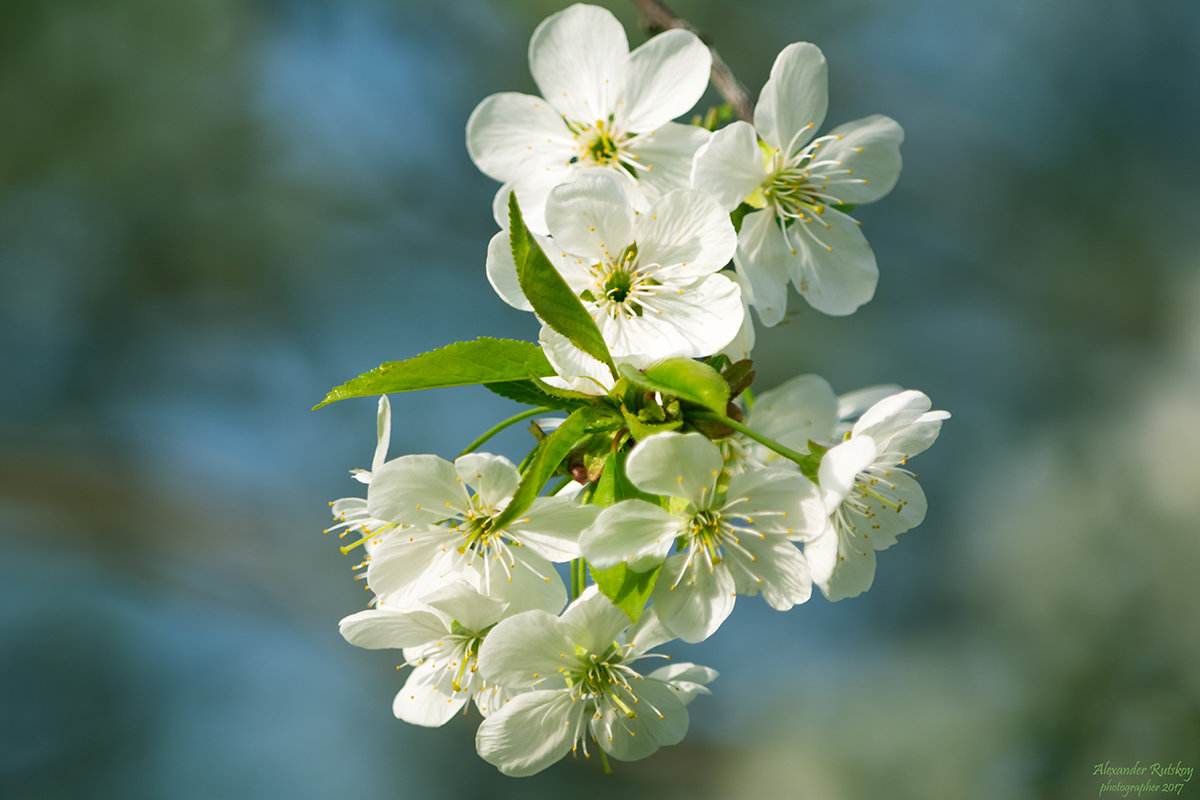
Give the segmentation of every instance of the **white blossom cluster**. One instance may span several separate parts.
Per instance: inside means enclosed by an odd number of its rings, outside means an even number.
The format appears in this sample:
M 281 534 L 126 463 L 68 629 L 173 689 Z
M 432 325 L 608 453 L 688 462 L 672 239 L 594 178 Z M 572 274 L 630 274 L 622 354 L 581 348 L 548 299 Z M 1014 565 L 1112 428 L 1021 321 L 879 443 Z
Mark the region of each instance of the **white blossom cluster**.
M 360 647 L 400 649 L 409 673 L 392 706 L 396 717 L 416 725 L 440 726 L 473 703 L 482 717 L 475 740 L 479 755 L 509 776 L 531 775 L 573 752 L 634 761 L 685 737 L 690 701 L 708 692 L 715 670 L 658 655 L 654 649 L 671 640 L 703 642 L 729 618 L 738 597 L 758 595 L 781 612 L 809 600 L 814 583 L 830 601 L 856 596 L 872 585 L 877 555 L 925 517 L 926 499 L 906 461 L 932 445 L 945 418 L 923 393 L 885 386 L 838 397 L 823 378 L 805 374 L 753 397 L 751 307 L 765 326 L 783 321 L 790 283 L 820 313 L 847 315 L 874 296 L 876 260 L 850 211 L 891 191 L 900 171 L 901 128 L 888 117 L 872 116 L 819 135 L 827 104 L 826 60 L 811 43 L 792 44 L 779 53 L 750 122 L 738 121 L 717 130 L 673 121 L 696 105 L 708 86 L 711 51 L 692 33 L 673 29 L 630 51 L 622 25 L 604 8 L 576 4 L 542 21 L 531 38 L 528 61 L 542 97 L 502 92 L 480 102 L 467 123 L 468 152 L 482 171 L 502 183 L 493 206 L 500 229 L 487 248 L 486 276 L 504 302 L 538 316 L 539 344 L 478 340 L 382 367 L 333 398 L 475 382 L 536 407 L 495 427 L 452 462 L 432 454 L 387 458 L 392 416 L 386 395 L 379 399 L 378 445 L 370 470 L 355 470 L 367 496 L 334 500 L 335 527 L 366 555 L 359 566 L 373 596 L 368 608 L 341 620 L 342 636 Z M 534 416 L 535 447 L 520 465 L 476 448 L 502 427 Z

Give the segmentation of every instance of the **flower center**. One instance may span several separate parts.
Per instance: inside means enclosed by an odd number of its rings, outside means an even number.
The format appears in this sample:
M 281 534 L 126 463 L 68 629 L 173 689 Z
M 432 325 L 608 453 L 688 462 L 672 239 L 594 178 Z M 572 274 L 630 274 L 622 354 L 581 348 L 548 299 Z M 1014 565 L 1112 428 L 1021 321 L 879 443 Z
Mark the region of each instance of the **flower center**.
M 611 114 L 607 120 L 597 120 L 591 124 L 563 119 L 567 128 L 574 136 L 577 143 L 575 147 L 575 154 L 567 164 L 598 165 L 623 170 L 634 177 L 638 177 L 638 155 L 628 152 L 626 144 L 637 136 L 620 131 Z
M 634 273 L 630 270 L 618 268 L 611 273 L 604 285 L 604 294 L 610 303 L 619 305 L 625 303 L 633 287 Z
M 729 524 L 722 521 L 722 516 L 719 511 L 711 510 L 700 510 L 692 517 L 686 535 L 689 544 L 693 551 L 698 549 L 706 552 L 712 565 L 720 564 L 723 559 L 721 548 L 726 535 L 730 530 Z
M 473 510 L 466 513 L 466 519 L 455 528 L 461 533 L 465 540 L 456 550 L 463 555 L 468 549 L 479 553 L 490 546 L 491 540 L 501 538 L 492 532 L 493 517 L 477 509 Z
M 591 701 L 598 709 L 601 705 L 610 704 L 624 712 L 627 717 L 632 718 L 638 716 L 632 705 L 637 702 L 628 680 L 630 676 L 637 675 L 630 668 L 622 664 L 622 653 L 619 645 L 614 643 L 602 654 L 589 653 L 583 648 L 576 646 L 577 668 L 564 671 L 564 676 L 575 700 Z
M 591 140 L 586 146 L 584 160 L 591 161 L 599 165 L 607 166 L 618 158 L 619 150 L 613 135 L 604 124 L 598 124 Z
M 589 268 L 597 291 L 586 290 L 580 294 L 581 299 L 597 304 L 603 312 L 614 319 L 623 316 L 630 318 L 644 315 L 644 307 L 649 295 L 656 293 L 652 287 L 660 285 L 658 281 L 650 277 L 645 270 L 640 269 L 637 262 L 638 248 L 635 242 L 626 247 L 615 261 L 596 263 Z

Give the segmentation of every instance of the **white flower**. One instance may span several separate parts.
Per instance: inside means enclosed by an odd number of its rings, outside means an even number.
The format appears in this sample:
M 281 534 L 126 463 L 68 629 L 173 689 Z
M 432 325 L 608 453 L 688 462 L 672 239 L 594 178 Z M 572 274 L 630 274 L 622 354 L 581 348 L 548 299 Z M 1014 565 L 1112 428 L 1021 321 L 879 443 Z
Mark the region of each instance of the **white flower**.
M 755 468 L 731 477 L 726 488 L 722 484 L 722 456 L 718 447 L 701 434 L 660 433 L 642 440 L 629 455 L 626 467 L 628 479 L 642 491 L 671 498 L 670 510 L 642 500 L 626 500 L 605 509 L 579 539 L 585 559 L 601 570 L 622 563 L 636 572 L 645 572 L 666 560 L 650 598 L 665 629 L 688 642 L 699 642 L 714 633 L 733 609 L 736 594 L 753 595 L 761 593 L 770 606 L 782 611 L 807 600 L 812 590 L 806 558 L 792 542 L 808 540 L 820 534 L 826 522 L 825 510 L 815 485 L 797 471 Z M 673 546 L 681 552 L 667 558 Z
M 597 166 L 632 175 L 654 195 L 688 185 L 692 156 L 711 134 L 700 127 L 669 122 L 692 108 L 706 90 L 712 56 L 696 36 L 681 30 L 665 31 L 630 53 L 624 30 L 611 12 L 595 6 L 574 5 L 545 19 L 533 33 L 529 50 L 530 71 L 545 98 L 510 92 L 488 96 L 473 112 L 467 124 L 467 145 L 472 159 L 484 173 L 515 188 L 529 228 L 544 234 L 543 208 L 548 192 L 578 169 Z
M 741 226 L 735 265 L 750 283 L 751 300 L 764 324 L 771 326 L 782 320 L 786 308 L 788 278 L 815 309 L 831 315 L 847 315 L 872 298 L 878 277 L 875 258 L 856 221 L 832 206 L 873 202 L 889 192 L 898 178 L 901 166 L 899 147 L 904 135 L 900 126 L 888 117 L 876 115 L 843 125 L 824 136 L 812 139 L 828 108 L 826 61 L 817 46 L 795 42 L 779 53 L 755 110 L 755 125 L 737 121 L 720 131 L 696 154 L 691 184 L 714 194 L 728 211 L 745 202 L 760 209 L 747 214 Z
M 731 259 L 737 238 L 727 214 L 706 193 L 689 189 L 671 191 L 638 210 L 619 179 L 594 171 L 553 189 L 545 208 L 552 239 L 542 243 L 553 264 L 598 325 L 613 358 L 640 367 L 668 357 L 700 357 L 714 354 L 730 343 L 741 329 L 745 313 L 738 284 L 718 271 Z M 565 378 L 584 378 L 582 390 L 597 394 L 611 378 L 601 363 L 577 350 L 564 336 L 544 327 L 540 339 L 549 359 Z M 503 231 L 489 248 L 488 271 L 494 286 L 507 288 L 500 295 L 517 308 L 529 308 L 514 281 L 515 267 Z
M 409 527 L 384 539 L 372 556 L 367 572 L 369 585 L 379 596 L 396 603 L 401 598 L 419 599 L 451 578 L 463 578 L 489 597 L 507 602 L 515 609 L 562 607 L 566 600 L 565 588 L 551 563 L 578 558 L 578 533 L 593 520 L 598 509 L 558 497 L 539 497 L 521 517 L 500 530 L 492 522 L 508 505 L 521 479 L 516 467 L 502 456 L 473 452 L 452 463 L 433 455 L 409 455 L 389 461 L 374 471 L 366 501 L 370 516 Z
M 421 603 L 409 608 L 399 608 L 382 601 L 377 608 L 359 612 L 342 619 L 338 628 L 348 643 L 370 649 L 392 648 L 403 649 L 407 666 L 415 667 L 393 701 L 394 716 L 412 724 L 433 727 L 443 725 L 471 699 L 485 717 L 514 694 L 484 681 L 477 668 L 478 649 L 490 630 L 505 616 L 507 605 L 484 597 L 466 584 L 454 582 L 431 594 Z
M 665 639 L 651 608 L 625 639 L 621 633 L 630 625 L 627 617 L 592 586 L 559 617 L 540 611 L 529 611 L 501 621 L 484 640 L 479 657 L 479 669 L 488 680 L 514 691 L 524 691 L 482 722 L 475 737 L 479 755 L 509 776 L 526 776 L 541 771 L 581 745 L 586 756 L 589 737 L 617 759 L 636 760 L 650 755 L 661 746 L 679 743 L 685 735 L 689 720 L 685 705 L 700 693 L 708 693 L 704 685 L 716 677 L 716 671 L 691 664 L 676 664 L 644 676 L 629 665 Z
M 855 423 L 846 440 L 824 453 L 819 470 L 819 482 L 831 520 L 821 536 L 807 544 L 806 551 L 815 581 L 830 601 L 856 596 L 872 586 L 876 563 L 875 551 L 892 547 L 899 535 L 921 523 L 926 513 L 926 498 L 913 473 L 904 468 L 907 459 L 924 451 L 937 439 L 943 421 L 951 416 L 946 411 L 930 411 L 930 398 L 918 391 L 903 391 L 876 402 Z

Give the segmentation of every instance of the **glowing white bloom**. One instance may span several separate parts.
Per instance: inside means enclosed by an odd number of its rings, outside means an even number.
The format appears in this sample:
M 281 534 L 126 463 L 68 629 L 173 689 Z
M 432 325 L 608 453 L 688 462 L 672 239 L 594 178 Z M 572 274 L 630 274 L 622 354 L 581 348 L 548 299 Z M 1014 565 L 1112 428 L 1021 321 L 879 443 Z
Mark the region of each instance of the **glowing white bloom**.
M 408 455 L 387 462 L 374 472 L 368 491 L 367 510 L 372 517 L 411 527 L 383 539 L 367 567 L 368 583 L 379 596 L 396 603 L 402 598 L 419 599 L 451 579 L 464 579 L 488 597 L 509 603 L 515 609 L 562 607 L 567 597 L 562 583 L 551 562 L 565 562 L 577 557 L 579 532 L 593 520 L 598 509 L 560 497 L 542 497 L 535 500 L 527 512 L 501 530 L 492 523 L 507 506 L 521 481 L 516 467 L 504 457 L 473 452 L 451 463 L 434 455 Z
M 600 570 L 621 564 L 642 573 L 665 561 L 650 598 L 665 629 L 687 642 L 698 642 L 713 634 L 732 611 L 736 595 L 762 595 L 769 605 L 781 611 L 808 600 L 812 590 L 807 560 L 792 541 L 806 541 L 820 534 L 826 523 L 825 508 L 815 485 L 797 471 L 756 468 L 733 476 L 724 483 L 722 456 L 718 447 L 701 434 L 662 433 L 646 438 L 629 454 L 626 469 L 629 480 L 642 491 L 671 498 L 669 510 L 642 500 L 626 500 L 605 509 L 579 539 L 586 560 Z M 673 547 L 680 551 L 668 558 Z
M 653 195 L 688 186 L 692 157 L 711 134 L 702 128 L 670 122 L 692 108 L 706 90 L 712 56 L 696 36 L 683 30 L 664 31 L 630 53 L 624 29 L 608 9 L 578 3 L 545 19 L 534 32 L 529 47 L 530 69 L 544 98 L 509 92 L 492 95 L 479 104 L 467 122 L 467 146 L 472 159 L 485 174 L 514 187 L 530 229 L 546 233 L 542 212 L 548 193 L 579 169 L 599 167 L 632 175 Z
M 740 332 L 745 313 L 738 284 L 718 271 L 728 263 L 736 246 L 736 235 L 727 215 L 708 194 L 688 189 L 672 191 L 637 209 L 621 180 L 594 171 L 553 189 L 545 209 L 551 238 L 542 242 L 544 251 L 598 325 L 613 358 L 640 367 L 668 357 L 704 357 L 720 351 Z M 603 366 L 554 331 L 544 327 L 539 339 L 551 362 L 565 378 L 581 378 L 597 394 L 611 378 Z M 529 309 L 514 278 L 516 268 L 501 232 L 489 247 L 488 274 L 502 296 L 515 307 Z
M 559 617 L 540 611 L 529 611 L 501 621 L 482 642 L 478 667 L 486 679 L 519 694 L 482 722 L 475 737 L 479 755 L 509 776 L 525 776 L 537 773 L 581 746 L 586 757 L 589 737 L 614 758 L 629 760 L 645 758 L 662 746 L 679 743 L 685 735 L 689 721 L 686 705 L 699 694 L 708 692 L 704 685 L 716 678 L 715 670 L 691 664 L 677 664 L 643 675 L 631 667 L 632 662 L 655 654 L 648 652 L 666 638 L 651 608 L 625 636 L 629 618 L 592 586 Z
M 411 724 L 434 727 L 444 724 L 471 699 L 485 717 L 514 694 L 485 681 L 476 668 L 480 645 L 494 626 L 506 615 L 507 605 L 484 597 L 465 583 L 454 582 L 427 596 L 423 602 L 407 608 L 390 606 L 386 601 L 373 608 L 343 618 L 338 627 L 348 643 L 370 649 L 394 648 L 403 649 L 406 665 L 414 668 L 392 703 L 395 716 Z
M 892 395 L 875 403 L 857 420 L 845 441 L 830 449 L 822 458 L 818 478 L 831 521 L 821 536 L 807 544 L 806 551 L 813 573 L 813 579 L 831 601 L 857 596 L 872 585 L 876 565 L 875 552 L 893 546 L 897 536 L 922 522 L 927 508 L 925 496 L 913 473 L 905 468 L 908 459 L 932 446 L 948 413 L 944 411 L 930 411 L 931 401 L 924 393 L 909 390 Z
M 781 321 L 786 310 L 788 279 L 815 309 L 831 315 L 849 314 L 873 297 L 878 276 L 874 254 L 860 231 L 858 222 L 833 206 L 872 202 L 889 193 L 901 170 L 899 147 L 904 135 L 900 126 L 888 117 L 876 115 L 840 126 L 826 135 L 813 138 L 827 111 L 827 64 L 818 47 L 806 42 L 787 46 L 777 58 L 755 109 L 755 125 L 738 121 L 717 132 L 696 155 L 691 184 L 714 194 L 728 211 L 744 202 L 758 209 L 747 214 L 742 221 L 735 264 L 750 284 L 751 300 L 764 324 L 771 326 Z

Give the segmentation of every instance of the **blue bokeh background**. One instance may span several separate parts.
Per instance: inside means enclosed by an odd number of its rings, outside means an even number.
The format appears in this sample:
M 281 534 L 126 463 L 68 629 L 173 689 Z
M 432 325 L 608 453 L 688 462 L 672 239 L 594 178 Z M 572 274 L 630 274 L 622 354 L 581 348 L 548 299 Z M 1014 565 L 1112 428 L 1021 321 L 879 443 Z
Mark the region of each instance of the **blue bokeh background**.
M 604 778 L 595 763 L 567 762 L 524 782 L 504 778 L 474 756 L 472 717 L 429 732 L 391 718 L 398 656 L 346 646 L 335 624 L 367 600 L 325 528 L 328 499 L 361 491 L 345 470 L 368 464 L 374 443 L 374 401 L 360 399 L 309 412 L 328 387 L 379 363 L 480 334 L 534 339 L 536 323 L 495 298 L 482 273 L 495 185 L 471 166 L 462 139 L 467 114 L 487 93 L 534 89 L 524 58 L 530 31 L 560 4 L 541 1 L 267 0 L 7 0 L 0 9 L 0 708 L 0 796 L 7 798 L 420 797 L 551 797 L 1056 798 L 1096 796 L 1095 763 L 1200 762 L 1200 527 L 1196 524 L 1200 442 L 1200 150 L 1200 6 L 1187 0 L 757 1 L 677 0 L 675 9 L 707 33 L 753 93 L 786 43 L 815 41 L 830 60 L 830 124 L 885 112 L 906 127 L 904 176 L 887 200 L 858 210 L 882 271 L 876 299 L 849 319 L 822 318 L 797 299 L 788 323 L 759 333 L 759 389 L 814 371 L 843 391 L 888 381 L 923 390 L 954 415 L 937 445 L 916 463 L 931 503 L 928 520 L 884 555 L 871 592 L 835 605 L 818 598 L 784 615 L 747 600 L 712 640 L 674 652 L 721 670 L 713 695 L 695 702 L 687 740 Z M 515 406 L 477 387 L 394 396 L 393 451 L 451 454 Z M 516 459 L 528 443 L 519 428 L 495 441 Z M 607 3 L 641 42 L 631 3 Z

